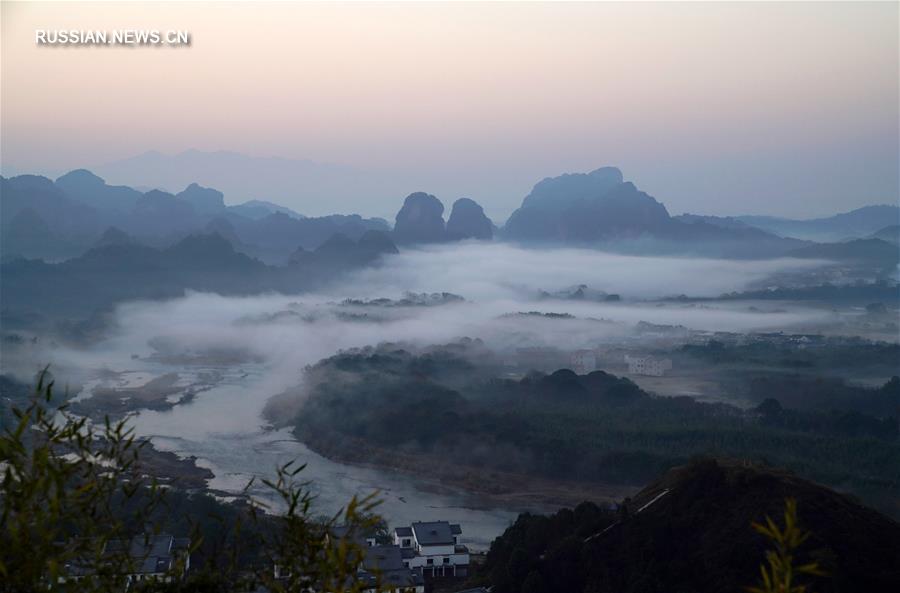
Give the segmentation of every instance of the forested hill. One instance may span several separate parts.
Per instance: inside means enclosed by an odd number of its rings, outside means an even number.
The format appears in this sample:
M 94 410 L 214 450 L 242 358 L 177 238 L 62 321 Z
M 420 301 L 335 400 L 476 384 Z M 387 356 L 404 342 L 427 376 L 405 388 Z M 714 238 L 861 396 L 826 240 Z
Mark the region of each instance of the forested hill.
M 532 373 L 518 379 L 498 378 L 501 369 L 477 342 L 468 342 L 419 350 L 394 344 L 344 352 L 315 364 L 306 371 L 306 385 L 292 407 L 280 399 L 270 401 L 269 418 L 293 425 L 296 436 L 323 454 L 353 462 L 379 463 L 446 480 L 452 469 L 462 474 L 492 470 L 536 478 L 592 484 L 643 485 L 671 467 L 681 465 L 699 454 L 765 461 L 836 488 L 853 492 L 875 507 L 894 516 L 900 515 L 897 493 L 900 482 L 900 452 L 896 412 L 900 399 L 900 380 L 892 380 L 877 389 L 854 389 L 850 408 L 845 397 L 826 400 L 826 407 L 799 409 L 770 400 L 752 409 L 696 401 L 687 397 L 660 397 L 644 391 L 631 381 L 599 370 L 583 376 L 563 368 L 551 374 Z
M 671 471 L 616 510 L 602 509 L 588 502 L 548 517 L 525 514 L 492 543 L 486 564 L 476 581 L 493 586 L 493 593 L 524 593 L 577 592 L 608 593 L 738 592 L 758 583 L 759 567 L 772 543 L 752 529 L 750 523 L 764 521 L 767 515 L 781 524 L 787 496 L 796 499 L 800 527 L 811 535 L 799 548 L 795 565 L 816 561 L 828 576 L 805 578 L 817 593 L 900 591 L 900 524 L 829 489 L 782 472 L 707 459 Z

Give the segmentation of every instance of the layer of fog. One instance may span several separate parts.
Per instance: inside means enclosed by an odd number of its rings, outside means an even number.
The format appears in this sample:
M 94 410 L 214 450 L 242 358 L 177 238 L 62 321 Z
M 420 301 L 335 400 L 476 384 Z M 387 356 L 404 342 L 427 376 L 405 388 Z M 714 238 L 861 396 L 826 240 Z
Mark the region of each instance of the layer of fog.
M 92 378 L 99 370 L 189 373 L 200 365 L 230 367 L 221 386 L 198 394 L 192 402 L 167 411 L 143 411 L 134 419 L 139 434 L 153 436 L 160 447 L 197 456 L 218 475 L 213 483 L 229 490 L 228 483 L 242 483 L 254 472 L 267 472 L 298 446 L 281 445 L 292 437 L 284 430 L 269 432 L 262 412 L 268 398 L 301 383 L 304 367 L 344 349 L 390 341 L 424 345 L 447 342 L 464 336 L 483 339 L 489 347 L 507 351 L 526 346 L 552 346 L 567 350 L 614 342 L 632 336 L 638 320 L 712 331 L 766 331 L 824 322 L 830 314 L 827 310 L 781 304 L 768 312 L 750 310 L 746 303 L 662 303 L 639 300 L 668 295 L 710 296 L 743 288 L 774 273 L 810 268 L 815 262 L 788 260 L 756 262 L 673 258 L 628 257 L 571 249 L 535 251 L 500 245 L 461 244 L 455 246 L 409 251 L 351 276 L 320 294 L 229 297 L 195 292 L 169 301 L 124 303 L 115 310 L 116 326 L 108 338 L 87 349 L 38 345 L 30 354 L 32 371 L 37 364 L 53 363 L 57 378 L 74 383 Z M 453 292 L 466 300 L 431 306 L 371 306 L 343 303 L 343 299 L 399 298 L 406 292 Z M 537 298 L 541 289 L 551 292 L 580 284 L 622 296 L 622 302 L 594 302 Z M 533 311 L 571 314 L 569 319 L 514 315 Z M 329 480 L 345 470 L 328 466 L 321 475 Z M 233 447 L 239 443 L 253 443 L 242 458 Z
M 614 339 L 631 331 L 631 326 L 639 321 L 686 326 L 695 329 L 725 331 L 749 331 L 787 328 L 823 319 L 823 310 L 781 305 L 773 314 L 749 310 L 746 303 L 691 304 L 642 302 L 635 300 L 675 295 L 713 296 L 758 284 L 770 275 L 815 267 L 819 262 L 792 259 L 753 261 L 624 256 L 579 249 L 529 250 L 502 244 L 466 243 L 409 251 L 386 259 L 383 265 L 358 272 L 321 294 L 232 297 L 192 293 L 174 301 L 125 303 L 116 310 L 116 328 L 109 339 L 86 351 L 57 347 L 32 353 L 35 364 L 50 362 L 71 370 L 126 365 L 135 353 L 141 357 L 152 353 L 150 341 L 162 342 L 174 349 L 201 351 L 212 348 L 239 348 L 264 361 L 279 376 L 286 372 L 291 378 L 274 380 L 278 384 L 294 379 L 303 366 L 344 348 L 389 341 L 440 342 L 462 336 L 479 337 L 499 347 L 546 345 L 569 349 L 590 346 L 592 341 Z M 349 321 L 334 314 L 355 309 L 335 305 L 346 298 L 399 297 L 406 292 L 452 292 L 465 298 L 467 302 L 442 306 L 362 311 L 379 322 Z M 581 284 L 623 297 L 621 303 L 607 303 L 536 299 L 541 290 L 552 292 Z M 578 318 L 572 321 L 527 318 L 511 319 L 501 315 L 525 311 L 568 313 Z M 281 311 L 299 313 L 294 318 L 278 316 L 267 322 L 265 317 Z
M 162 348 L 167 355 L 224 351 L 265 364 L 267 371 L 256 393 L 247 395 L 258 410 L 266 397 L 300 381 L 303 367 L 342 349 L 393 341 L 432 345 L 465 336 L 484 339 L 489 346 L 504 350 L 526 346 L 552 346 L 567 350 L 590 347 L 631 335 L 635 324 L 640 321 L 714 331 L 765 331 L 804 326 L 828 320 L 827 310 L 780 304 L 776 310 L 770 304 L 752 311 L 746 303 L 717 301 L 700 304 L 635 300 L 671 295 L 712 296 L 757 284 L 774 273 L 807 269 L 821 264 L 805 260 L 732 261 L 707 259 L 623 256 L 578 249 L 528 250 L 501 244 L 462 244 L 410 251 L 388 258 L 381 266 L 360 271 L 321 294 L 232 297 L 195 293 L 167 301 L 125 303 L 116 310 L 116 327 L 111 336 L 90 349 L 52 348 L 31 352 L 31 365 L 53 362 L 58 375 L 77 382 L 76 371 L 103 368 L 126 369 Z M 394 307 L 341 306 L 342 299 L 398 298 L 406 292 L 453 292 L 467 300 L 438 306 Z M 622 296 L 623 302 L 601 302 L 537 299 L 540 290 L 552 292 L 579 284 Z M 572 314 L 575 319 L 551 319 L 507 314 L 534 311 Z M 247 419 L 228 415 L 207 419 L 212 429 L 225 423 L 246 424 Z
M 801 271 L 821 266 L 823 262 L 797 259 L 733 260 L 681 257 L 658 257 L 619 255 L 584 249 L 525 249 L 502 243 L 487 244 L 468 242 L 450 246 L 441 246 L 408 251 L 388 259 L 384 268 L 366 270 L 345 288 L 348 292 L 421 291 L 448 290 L 474 300 L 504 298 L 520 298 L 529 290 L 553 290 L 576 284 L 586 284 L 592 288 L 633 298 L 653 298 L 684 294 L 694 297 L 713 297 L 756 284 L 777 272 Z

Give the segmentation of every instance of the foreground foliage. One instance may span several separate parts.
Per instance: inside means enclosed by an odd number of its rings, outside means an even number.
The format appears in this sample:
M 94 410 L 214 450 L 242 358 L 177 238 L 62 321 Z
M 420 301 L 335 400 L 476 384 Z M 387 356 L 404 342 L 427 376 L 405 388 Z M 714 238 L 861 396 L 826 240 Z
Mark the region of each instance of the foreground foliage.
M 760 566 L 761 582 L 760 586 L 747 588 L 748 593 L 807 593 L 808 587 L 800 582 L 803 576 L 825 576 L 816 561 L 796 566 L 795 557 L 801 545 L 808 539 L 810 534 L 802 530 L 798 524 L 796 499 L 786 499 L 784 515 L 784 526 L 780 527 L 767 515 L 764 523 L 753 522 L 753 528 L 772 542 L 773 548 L 766 552 L 766 563 Z
M 303 467 L 290 463 L 277 469 L 275 479 L 263 481 L 278 503 L 273 509 L 260 500 L 250 499 L 239 507 L 223 505 L 206 496 L 190 496 L 176 489 L 164 489 L 141 470 L 140 451 L 143 446 L 125 420 L 96 426 L 69 413 L 64 405 L 54 405 L 54 383 L 46 369 L 38 377 L 35 393 L 24 408 L 13 408 L 0 436 L 0 506 L 0 592 L 72 591 L 99 592 L 123 591 L 127 574 L 133 573 L 141 559 L 107 549 L 109 540 L 129 540 L 167 531 L 191 536 L 191 552 L 200 557 L 184 580 L 185 558 L 179 558 L 167 573 L 172 582 L 146 582 L 133 586 L 146 591 L 244 591 L 262 585 L 275 593 L 316 590 L 356 592 L 363 588 L 354 578 L 364 551 L 352 538 L 330 539 L 327 535 L 339 524 L 351 533 L 367 533 L 377 528 L 381 520 L 372 512 L 378 502 L 372 497 L 351 500 L 343 511 L 327 519 L 312 519 L 310 485 L 298 479 Z M 275 579 L 273 565 L 278 564 L 285 578 Z M 82 577 L 75 581 L 68 577 L 77 573 Z

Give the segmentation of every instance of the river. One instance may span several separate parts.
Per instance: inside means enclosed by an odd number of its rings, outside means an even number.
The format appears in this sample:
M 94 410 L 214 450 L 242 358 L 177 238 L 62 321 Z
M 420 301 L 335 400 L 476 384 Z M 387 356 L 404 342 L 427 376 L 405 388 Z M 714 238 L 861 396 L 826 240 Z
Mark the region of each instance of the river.
M 177 405 L 166 411 L 142 410 L 131 418 L 137 434 L 150 438 L 156 448 L 186 456 L 197 456 L 197 465 L 211 469 L 215 477 L 208 482 L 211 489 L 236 494 L 242 492 L 252 477 L 273 477 L 277 465 L 293 460 L 307 465 L 301 474 L 315 496 L 313 515 L 332 515 L 354 496 L 363 496 L 376 491 L 381 502 L 376 510 L 393 527 L 419 520 L 445 520 L 462 525 L 464 542 L 476 550 L 482 550 L 514 520 L 520 510 L 541 510 L 491 508 L 486 502 L 461 491 L 429 482 L 415 481 L 402 474 L 332 461 L 314 452 L 292 437 L 287 429 L 273 430 L 261 417 L 262 408 L 271 394 L 265 391 L 265 370 L 263 366 L 251 365 L 216 369 L 224 375 L 217 385 L 199 393 L 189 402 Z M 173 372 L 169 364 L 155 369 L 148 363 L 141 363 L 142 377 Z M 255 484 L 250 493 L 259 499 L 271 501 L 264 486 Z M 195 374 L 202 369 L 182 368 L 177 371 L 184 375 Z

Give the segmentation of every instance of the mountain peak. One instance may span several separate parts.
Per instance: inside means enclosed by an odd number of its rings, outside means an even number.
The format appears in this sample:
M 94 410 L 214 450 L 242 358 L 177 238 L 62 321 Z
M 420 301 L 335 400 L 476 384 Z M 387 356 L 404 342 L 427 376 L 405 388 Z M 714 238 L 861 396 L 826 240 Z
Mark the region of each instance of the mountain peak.
M 588 173 L 567 174 L 541 180 L 524 199 L 521 207 L 512 214 L 503 231 L 511 239 L 524 240 L 589 243 L 620 236 L 632 236 L 661 231 L 671 220 L 664 205 L 640 190 L 631 182 L 625 182 L 620 169 L 613 167 L 603 167 Z
M 454 238 L 472 238 L 484 240 L 489 240 L 493 238 L 493 225 L 484 213 L 483 208 L 476 202 L 468 198 L 461 198 L 454 202 L 446 227 L 447 234 Z
M 445 225 L 443 217 L 444 207 L 440 200 L 433 195 L 422 192 L 416 192 L 407 196 L 402 207 L 396 216 L 394 231 L 394 236 L 398 243 L 427 243 L 444 241 L 446 237 Z
M 61 176 L 56 179 L 56 185 L 62 185 L 77 184 L 83 187 L 94 186 L 106 186 L 105 180 L 90 171 L 86 169 L 75 169 Z
M 204 213 L 217 213 L 225 210 L 224 196 L 221 192 L 215 189 L 201 186 L 195 182 L 189 185 L 181 192 L 175 196 L 189 203 L 199 212 Z
M 110 245 L 130 245 L 135 243 L 135 241 L 132 237 L 122 230 L 113 226 L 109 226 L 103 233 L 98 241 L 94 245 L 94 247 L 100 247 Z
M 581 200 L 595 199 L 604 195 L 617 185 L 622 184 L 624 179 L 621 171 L 615 167 L 602 167 L 587 173 L 569 173 L 554 177 L 548 177 L 537 183 L 523 201 L 522 208 L 558 209 Z
M 624 180 L 623 174 L 619 168 L 612 166 L 606 166 L 595 169 L 588 174 L 588 175 L 594 178 L 600 178 L 615 183 L 622 183 Z

